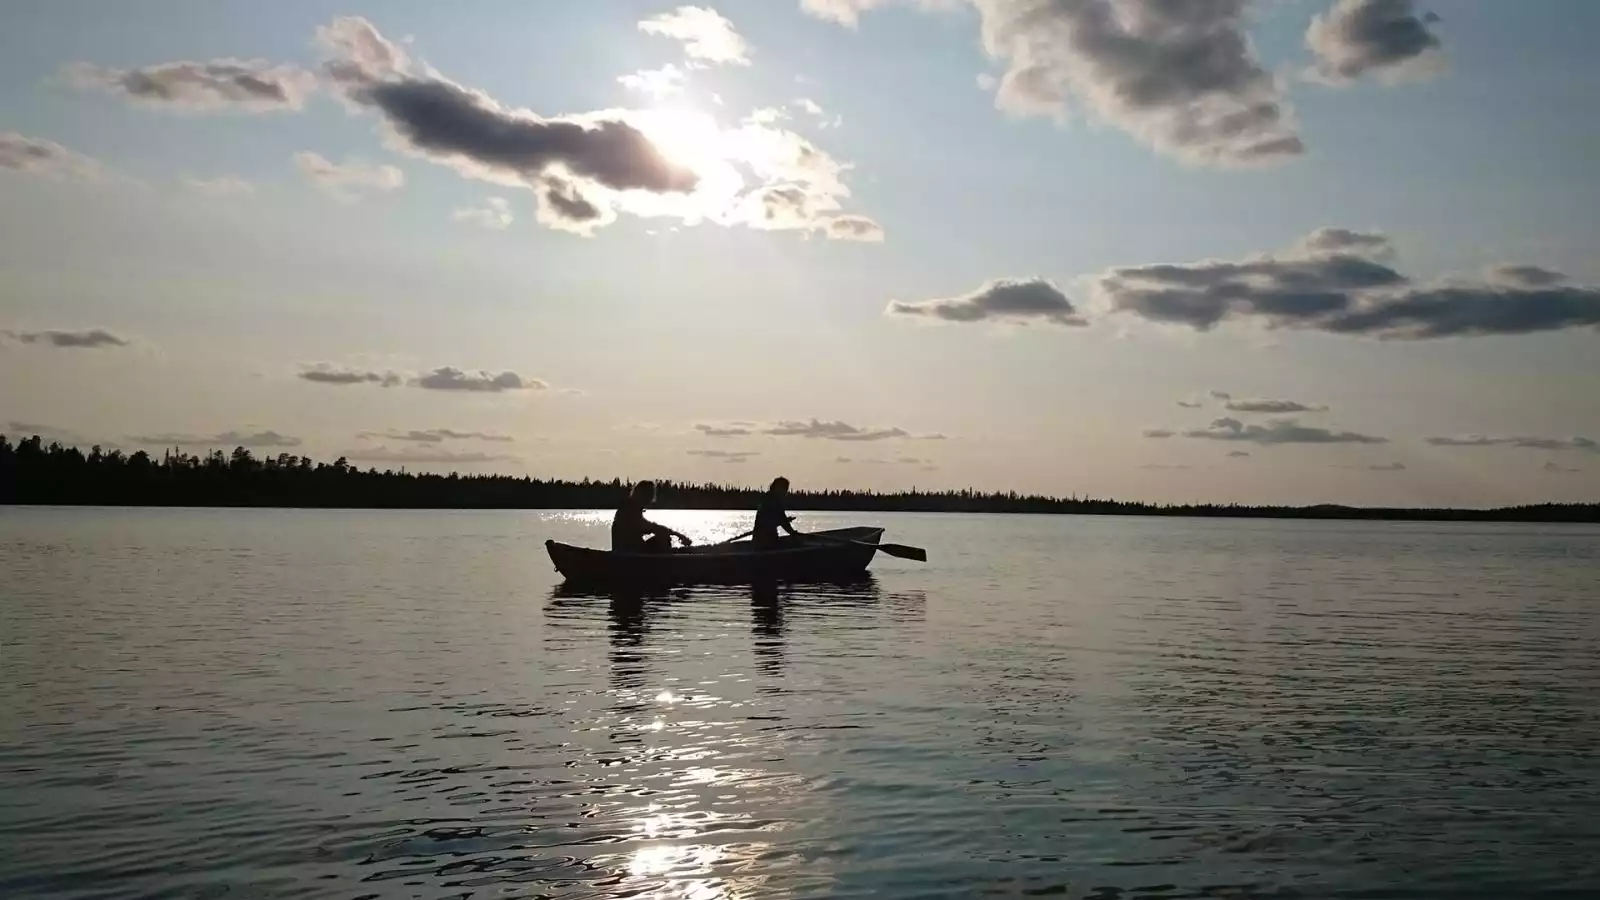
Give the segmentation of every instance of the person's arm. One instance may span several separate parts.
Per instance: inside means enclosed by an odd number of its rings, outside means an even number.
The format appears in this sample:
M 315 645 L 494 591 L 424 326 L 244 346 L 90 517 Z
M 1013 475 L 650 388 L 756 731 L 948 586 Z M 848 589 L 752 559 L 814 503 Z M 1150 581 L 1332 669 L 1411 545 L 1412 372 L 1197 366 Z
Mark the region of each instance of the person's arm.
M 647 520 L 643 520 L 647 530 L 646 534 L 665 534 L 671 537 L 676 537 L 685 545 L 692 544 L 692 540 L 687 536 L 670 528 L 658 523 Z
M 780 524 L 780 528 L 792 536 L 799 536 L 802 534 L 794 528 L 792 524 L 794 517 L 784 512 L 781 517 Z

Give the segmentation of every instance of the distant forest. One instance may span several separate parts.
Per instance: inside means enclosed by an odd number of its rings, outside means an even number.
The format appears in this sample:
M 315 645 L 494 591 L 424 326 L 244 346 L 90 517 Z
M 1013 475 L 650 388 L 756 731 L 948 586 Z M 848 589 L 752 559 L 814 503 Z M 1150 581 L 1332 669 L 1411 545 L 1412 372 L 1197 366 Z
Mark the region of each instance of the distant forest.
M 157 458 L 142 450 L 128 455 L 95 447 L 87 453 L 33 436 L 14 444 L 0 434 L 0 504 L 24 504 L 239 507 L 537 509 L 615 507 L 627 488 L 621 480 L 560 481 L 501 475 L 449 475 L 357 468 L 342 457 L 330 464 L 290 453 L 258 458 L 245 447 L 200 456 L 173 450 Z M 873 511 L 1257 517 L 1265 518 L 1378 519 L 1552 522 L 1600 522 L 1600 504 L 1546 504 L 1491 509 L 1363 508 L 1332 505 L 1301 507 L 1222 505 L 1161 505 L 1088 498 L 1065 498 L 967 490 L 878 492 L 832 490 L 793 492 L 790 510 Z M 761 492 L 752 488 L 660 481 L 657 505 L 666 509 L 752 509 Z

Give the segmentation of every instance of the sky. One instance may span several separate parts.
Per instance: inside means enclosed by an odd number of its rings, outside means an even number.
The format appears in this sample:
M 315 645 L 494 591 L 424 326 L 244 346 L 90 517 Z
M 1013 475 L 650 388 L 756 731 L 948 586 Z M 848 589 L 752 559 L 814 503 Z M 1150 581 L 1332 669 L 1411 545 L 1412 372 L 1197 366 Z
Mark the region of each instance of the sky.
M 381 468 L 761 484 L 782 473 L 798 487 L 980 488 L 1155 501 L 1479 506 L 1600 499 L 1600 67 L 1589 46 L 1600 3 L 1560 0 L 731 0 L 696 6 L 637 0 L 481 0 L 473 3 L 174 0 L 145 4 L 0 1 L 0 434 L 125 449 L 247 447 Z

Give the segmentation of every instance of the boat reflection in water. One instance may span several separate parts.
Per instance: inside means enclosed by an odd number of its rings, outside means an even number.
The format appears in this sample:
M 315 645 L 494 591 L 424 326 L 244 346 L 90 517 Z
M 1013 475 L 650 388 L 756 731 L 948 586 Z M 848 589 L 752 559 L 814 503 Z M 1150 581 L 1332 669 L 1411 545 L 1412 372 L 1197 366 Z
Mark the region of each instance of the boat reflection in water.
M 795 761 L 813 752 L 837 710 L 813 694 L 832 663 L 836 634 L 881 641 L 863 622 L 890 620 L 904 625 L 922 620 L 921 594 L 887 592 L 870 573 L 843 581 L 631 590 L 558 586 L 546 607 L 546 649 L 580 679 L 609 685 L 571 706 L 570 732 L 561 750 L 569 776 L 584 786 L 584 832 L 604 821 L 587 862 L 611 874 L 596 882 L 621 895 L 692 897 L 749 896 L 766 884 L 800 884 L 820 876 L 780 851 L 788 831 L 829 817 L 832 799 L 811 789 L 812 779 Z

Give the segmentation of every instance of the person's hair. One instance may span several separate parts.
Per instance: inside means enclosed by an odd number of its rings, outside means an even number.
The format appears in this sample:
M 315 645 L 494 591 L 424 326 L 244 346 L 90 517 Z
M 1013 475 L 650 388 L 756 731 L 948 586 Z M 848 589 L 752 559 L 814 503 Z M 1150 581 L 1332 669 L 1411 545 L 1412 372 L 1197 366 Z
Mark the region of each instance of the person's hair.
M 654 500 L 656 495 L 656 483 L 651 480 L 641 480 L 633 485 L 630 492 L 630 498 L 639 499 Z
M 773 480 L 769 489 L 770 490 L 775 490 L 786 489 L 790 486 L 787 477 L 779 476 Z

